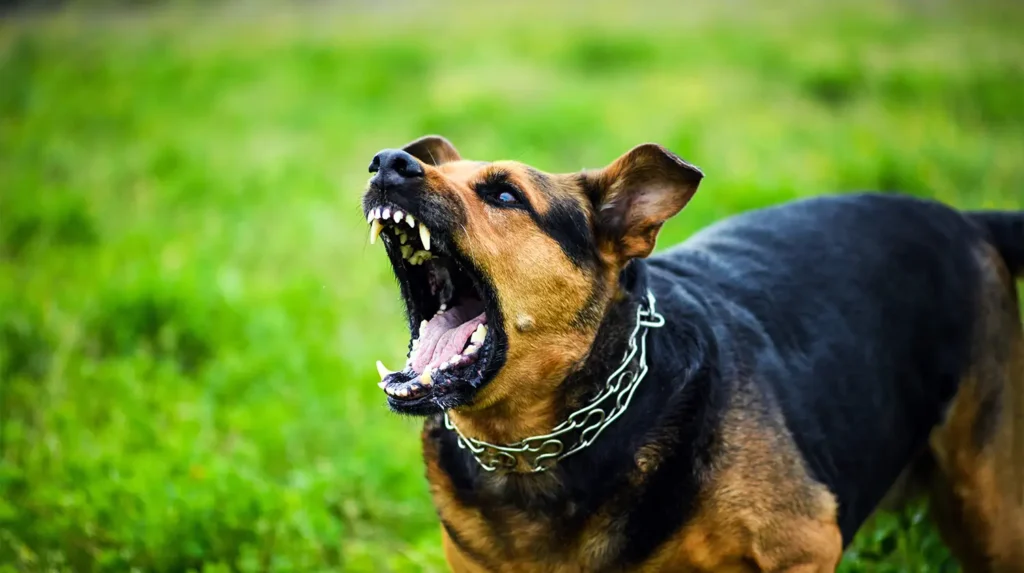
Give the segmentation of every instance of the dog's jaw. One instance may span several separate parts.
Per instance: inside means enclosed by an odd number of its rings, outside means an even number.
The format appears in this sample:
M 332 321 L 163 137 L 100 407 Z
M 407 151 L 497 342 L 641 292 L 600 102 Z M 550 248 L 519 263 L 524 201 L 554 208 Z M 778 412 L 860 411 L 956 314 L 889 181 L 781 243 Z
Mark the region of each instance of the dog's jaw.
M 364 207 L 370 228 L 370 243 L 383 242 L 402 291 L 410 328 L 410 340 L 405 366 L 393 372 L 380 361 L 376 362 L 381 387 L 387 396 L 389 406 L 398 413 L 418 415 L 431 413 L 469 403 L 477 390 L 485 385 L 502 360 L 500 317 L 489 287 L 467 258 L 461 255 L 444 229 L 433 226 L 409 204 L 402 206 L 390 201 L 375 199 Z

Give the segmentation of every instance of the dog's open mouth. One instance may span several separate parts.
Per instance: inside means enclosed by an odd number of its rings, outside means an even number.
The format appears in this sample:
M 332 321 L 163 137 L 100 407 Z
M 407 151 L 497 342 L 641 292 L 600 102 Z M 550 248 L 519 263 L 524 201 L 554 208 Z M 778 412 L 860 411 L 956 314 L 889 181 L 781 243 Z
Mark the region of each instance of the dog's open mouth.
M 406 364 L 401 371 L 392 372 L 379 360 L 376 365 L 381 378 L 380 387 L 386 392 L 390 407 L 404 413 L 425 413 L 464 404 L 488 379 L 501 330 L 500 319 L 490 288 L 469 261 L 458 253 L 448 236 L 437 230 L 432 232 L 425 223 L 394 205 L 379 205 L 370 209 L 367 216 L 370 227 L 370 241 L 382 240 L 398 280 L 405 303 L 411 334 Z

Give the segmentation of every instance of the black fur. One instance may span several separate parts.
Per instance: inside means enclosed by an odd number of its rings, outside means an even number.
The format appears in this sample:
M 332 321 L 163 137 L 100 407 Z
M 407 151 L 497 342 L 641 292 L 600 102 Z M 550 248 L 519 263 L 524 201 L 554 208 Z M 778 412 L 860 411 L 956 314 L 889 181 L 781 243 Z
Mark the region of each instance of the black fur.
M 638 561 L 651 552 L 690 516 L 701 476 L 710 460 L 711 441 L 717 415 L 723 406 L 724 395 L 710 383 L 711 333 L 694 312 L 693 300 L 681 292 L 678 297 L 662 296 L 659 300 L 659 311 L 680 318 L 663 327 L 664 336 L 650 336 L 647 351 L 654 356 L 673 356 L 679 359 L 654 364 L 624 415 L 599 438 L 599 444 L 561 462 L 553 473 L 565 488 L 554 490 L 555 498 L 547 497 L 551 489 L 529 487 L 527 482 L 538 476 L 508 475 L 499 494 L 486 483 L 495 477 L 482 471 L 457 444 L 453 432 L 441 431 L 436 435 L 440 466 L 452 477 L 458 499 L 464 503 L 493 511 L 500 507 L 551 519 L 553 546 L 570 539 L 597 509 L 613 504 L 629 543 L 622 548 L 622 560 Z M 635 308 L 646 289 L 648 271 L 644 264 L 634 264 L 623 273 L 622 284 L 634 295 L 611 310 L 602 326 L 590 360 L 582 370 L 563 383 L 563 391 L 577 398 L 566 403 L 566 411 L 580 406 L 601 387 L 609 372 L 622 358 L 629 333 L 635 325 Z M 634 466 L 634 451 L 646 442 L 674 443 L 646 491 L 637 491 L 627 484 L 627 471 Z
M 976 212 L 969 212 L 968 216 L 977 223 L 986 231 L 992 243 L 1000 253 L 1009 268 L 1010 272 L 1018 276 L 1024 274 L 1024 218 L 1019 213 L 1007 212 L 980 211 Z
M 527 171 L 534 186 L 548 198 L 549 206 L 545 213 L 541 214 L 531 207 L 528 211 L 540 229 L 555 240 L 569 260 L 579 268 L 588 269 L 593 268 L 597 261 L 596 247 L 586 214 L 578 204 L 571 200 L 559 197 L 556 191 L 556 184 L 546 175 L 528 166 Z
M 578 204 L 570 200 L 553 198 L 546 213 L 533 217 L 540 229 L 554 239 L 571 262 L 579 268 L 593 268 L 597 260 L 596 248 L 586 216 Z
M 888 195 L 861 194 L 812 199 L 742 214 L 706 229 L 678 247 L 650 259 L 633 261 L 622 274 L 621 286 L 630 295 L 606 314 L 587 365 L 563 384 L 566 414 L 596 391 L 619 362 L 637 305 L 649 287 L 667 323 L 648 335 L 649 372 L 625 414 L 602 434 L 594 445 L 557 465 L 550 476 L 514 475 L 498 477 L 482 472 L 449 432 L 441 429 L 434 436 L 442 469 L 451 475 L 460 501 L 497 516 L 504 507 L 550 520 L 552 544 L 573 538 L 598 508 L 620 517 L 611 527 L 623 542 L 609 567 L 639 563 L 691 518 L 696 498 L 717 454 L 724 413 L 737 395 L 751 396 L 751 403 L 784 420 L 813 477 L 828 487 L 839 500 L 839 525 L 846 545 L 911 460 L 925 448 L 927 437 L 967 371 L 981 279 L 973 248 L 994 236 L 1011 265 L 1020 243 L 1006 229 L 1018 229 L 1024 214 L 985 218 L 987 230 L 954 210 L 933 202 Z M 635 454 L 646 444 L 656 444 L 665 457 L 638 487 L 626 478 L 636 470 Z M 530 488 L 527 480 L 554 479 L 560 488 Z
M 969 366 L 972 329 L 976 317 L 979 271 L 973 251 L 984 237 L 959 213 L 936 203 L 901 197 L 864 194 L 807 200 L 745 214 L 713 226 L 653 263 L 671 273 L 688 275 L 717 300 L 709 320 L 733 326 L 718 328 L 724 352 L 718 359 L 721 367 L 749 365 L 758 391 L 776 401 L 813 475 L 840 499 L 839 526 L 847 543 L 909 462 L 926 444 L 926 439 Z

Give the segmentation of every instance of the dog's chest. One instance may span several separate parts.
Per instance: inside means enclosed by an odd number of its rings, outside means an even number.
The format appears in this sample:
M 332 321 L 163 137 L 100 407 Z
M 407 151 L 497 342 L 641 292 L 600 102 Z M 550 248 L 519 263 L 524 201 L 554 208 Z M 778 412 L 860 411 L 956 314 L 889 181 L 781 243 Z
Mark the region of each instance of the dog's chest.
M 447 555 L 450 563 L 474 564 L 488 571 L 606 571 L 617 559 L 623 538 L 607 512 L 600 511 L 588 516 L 565 517 L 558 514 L 547 515 L 502 505 L 486 503 L 480 506 L 472 506 L 452 498 L 446 491 L 432 485 L 434 501 L 443 524 Z M 462 570 L 472 571 L 477 569 L 463 565 Z
M 443 526 L 446 556 L 454 571 L 749 571 L 772 570 L 780 563 L 806 559 L 832 560 L 841 551 L 841 537 L 835 524 L 836 502 L 826 488 L 808 477 L 791 444 L 776 435 L 763 436 L 764 424 L 754 424 L 746 417 L 728 418 L 722 433 L 726 451 L 697 484 L 664 478 L 665 465 L 657 463 L 655 451 L 639 450 L 637 470 L 588 509 L 565 500 L 557 474 L 510 477 L 476 473 L 471 477 L 451 470 L 453 459 L 440 456 L 440 441 L 424 436 L 424 452 L 431 493 Z M 672 504 L 672 497 L 683 491 L 692 504 Z M 596 481 L 610 476 L 592 476 Z
M 451 460 L 441 457 L 442 444 L 428 436 L 427 431 L 423 439 L 426 474 L 434 504 L 442 524 L 446 555 L 454 570 L 509 571 L 556 570 L 577 571 L 602 571 L 617 558 L 622 541 L 621 524 L 611 516 L 620 513 L 603 506 L 585 509 L 566 499 L 560 478 L 550 474 L 515 476 L 474 472 L 472 478 L 451 470 Z

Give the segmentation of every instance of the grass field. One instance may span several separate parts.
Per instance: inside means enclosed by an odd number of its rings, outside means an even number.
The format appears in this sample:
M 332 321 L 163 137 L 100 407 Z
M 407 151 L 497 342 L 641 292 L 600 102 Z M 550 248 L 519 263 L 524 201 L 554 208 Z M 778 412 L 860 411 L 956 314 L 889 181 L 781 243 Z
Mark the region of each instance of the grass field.
M 708 174 L 694 202 L 662 233 L 660 249 L 729 214 L 798 197 L 867 188 L 931 195 L 961 207 L 1023 208 L 1024 198 L 1024 10 L 997 6 L 957 8 L 954 3 L 687 3 L 685 11 L 652 2 L 614 8 L 579 2 L 434 7 L 398 0 L 381 3 L 336 3 L 286 12 L 262 6 L 179 13 L 144 11 L 45 15 L 0 24 L 0 571 L 443 571 L 438 528 L 419 461 L 418 422 L 389 415 L 377 387 L 374 360 L 400 364 L 407 339 L 396 288 L 379 248 L 369 247 L 358 201 L 372 154 L 426 133 L 444 133 L 471 159 L 516 158 L 553 172 L 602 166 L 639 141 L 660 141 Z M 920 507 L 865 528 L 843 562 L 842 571 L 956 571 Z

